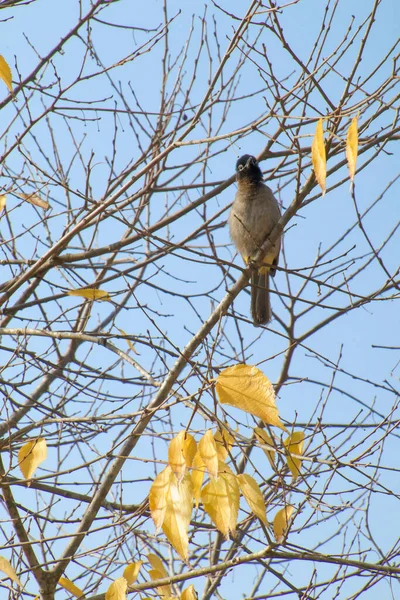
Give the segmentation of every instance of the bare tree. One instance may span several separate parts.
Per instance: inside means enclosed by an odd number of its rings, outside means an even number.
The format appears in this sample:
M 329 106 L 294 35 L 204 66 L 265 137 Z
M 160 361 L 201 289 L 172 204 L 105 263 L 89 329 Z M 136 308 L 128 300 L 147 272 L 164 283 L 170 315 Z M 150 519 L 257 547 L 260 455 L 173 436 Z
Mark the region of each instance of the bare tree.
M 392 354 L 398 350 L 399 300 L 399 151 L 393 142 L 399 139 L 399 41 L 395 29 L 397 5 L 389 0 L 364 1 L 352 13 L 347 0 L 215 3 L 177 7 L 172 1 L 135 3 L 112 0 L 72 1 L 50 5 L 43 1 L 0 1 L 3 33 L 15 32 L 16 45 L 3 53 L 13 73 L 13 93 L 1 100 L 2 184 L 7 203 L 1 215 L 1 466 L 1 555 L 11 562 L 24 587 L 3 576 L 1 597 L 50 599 L 72 597 L 57 584 L 62 576 L 70 578 L 91 600 L 100 599 L 129 562 L 144 560 L 138 579 L 127 591 L 130 598 L 160 597 L 160 583 L 152 582 L 146 557 L 153 552 L 163 561 L 174 598 L 192 582 L 202 598 L 374 598 L 399 596 L 398 483 L 398 364 Z M 227 461 L 233 472 L 254 475 L 264 496 L 269 521 L 288 503 L 295 507 L 289 533 L 281 544 L 243 503 L 235 532 L 228 541 L 214 526 L 201 503 L 193 512 L 189 530 L 189 557 L 187 565 L 152 523 L 147 500 L 151 483 L 168 462 L 167 445 L 180 430 L 188 430 L 198 442 L 206 430 L 229 430 L 235 441 Z M 246 289 L 251 271 L 235 257 L 225 222 L 235 191 L 234 162 L 243 153 L 257 154 L 266 180 L 282 204 L 282 217 L 266 244 L 284 232 L 283 254 L 272 292 L 273 322 L 267 327 L 253 328 Z M 300 478 L 292 480 L 280 434 L 270 428 L 277 462 L 272 470 L 254 434 L 257 419 L 218 403 L 214 379 L 224 368 L 240 363 L 255 364 L 273 381 L 280 415 L 289 431 L 304 430 L 305 442 Z M 323 118 L 327 159 L 327 194 L 322 197 L 311 165 L 311 145 L 318 119 Z M 28 483 L 20 472 L 18 454 L 27 441 L 45 438 L 49 455 Z M 359 142 L 357 176 L 351 192 L 345 150 L 348 127 L 358 115 Z M 87 289 L 108 292 L 104 302 L 69 295 L 68 291 Z

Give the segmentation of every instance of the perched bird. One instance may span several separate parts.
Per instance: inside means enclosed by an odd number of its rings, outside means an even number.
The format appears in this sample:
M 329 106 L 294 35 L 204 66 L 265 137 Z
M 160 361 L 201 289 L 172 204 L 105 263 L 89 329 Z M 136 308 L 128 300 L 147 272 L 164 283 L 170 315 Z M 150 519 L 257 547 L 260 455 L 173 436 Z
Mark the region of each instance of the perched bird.
M 228 219 L 231 238 L 246 264 L 255 255 L 279 220 L 281 215 L 279 205 L 270 188 L 264 184 L 261 170 L 255 157 L 246 154 L 239 159 L 236 164 L 236 173 L 238 188 L 234 202 Z M 274 276 L 278 262 L 281 242 L 280 237 L 264 258 L 262 263 L 269 266 L 261 266 L 258 271 L 252 274 L 251 283 L 251 313 L 255 326 L 268 323 L 271 318 L 271 311 L 269 293 L 269 275 Z

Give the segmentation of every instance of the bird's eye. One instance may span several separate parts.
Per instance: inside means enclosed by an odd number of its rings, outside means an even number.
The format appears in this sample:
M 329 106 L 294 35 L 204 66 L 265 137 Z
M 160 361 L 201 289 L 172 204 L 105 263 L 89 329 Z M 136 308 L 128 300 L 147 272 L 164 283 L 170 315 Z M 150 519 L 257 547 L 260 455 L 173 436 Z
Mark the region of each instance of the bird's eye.
M 244 166 L 241 164 L 239 164 L 237 168 L 238 168 L 238 172 L 239 171 L 243 170 Z

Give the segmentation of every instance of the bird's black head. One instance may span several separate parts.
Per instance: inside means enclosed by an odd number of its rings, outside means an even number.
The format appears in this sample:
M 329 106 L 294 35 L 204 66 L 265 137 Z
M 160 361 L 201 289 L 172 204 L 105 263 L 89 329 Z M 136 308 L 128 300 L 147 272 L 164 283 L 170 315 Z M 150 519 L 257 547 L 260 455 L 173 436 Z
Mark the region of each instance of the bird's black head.
M 239 158 L 236 164 L 236 172 L 238 181 L 246 179 L 255 182 L 259 182 L 263 181 L 262 172 L 255 157 L 247 154 Z

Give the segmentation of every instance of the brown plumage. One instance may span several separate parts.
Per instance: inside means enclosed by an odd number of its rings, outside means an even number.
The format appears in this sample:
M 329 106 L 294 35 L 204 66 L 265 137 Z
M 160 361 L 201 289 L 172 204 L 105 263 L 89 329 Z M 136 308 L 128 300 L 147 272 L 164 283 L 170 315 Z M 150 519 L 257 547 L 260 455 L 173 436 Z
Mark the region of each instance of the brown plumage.
M 236 167 L 238 188 L 234 202 L 228 219 L 231 238 L 245 263 L 256 254 L 271 232 L 281 215 L 278 203 L 269 187 L 263 183 L 262 173 L 255 158 L 249 155 L 244 155 L 237 162 Z M 251 314 L 255 325 L 262 325 L 268 323 L 271 318 L 271 311 L 269 293 L 269 275 L 274 276 L 279 257 L 281 241 L 279 238 L 264 258 L 263 263 L 270 266 L 261 266 L 257 272 L 253 273 L 251 281 Z

